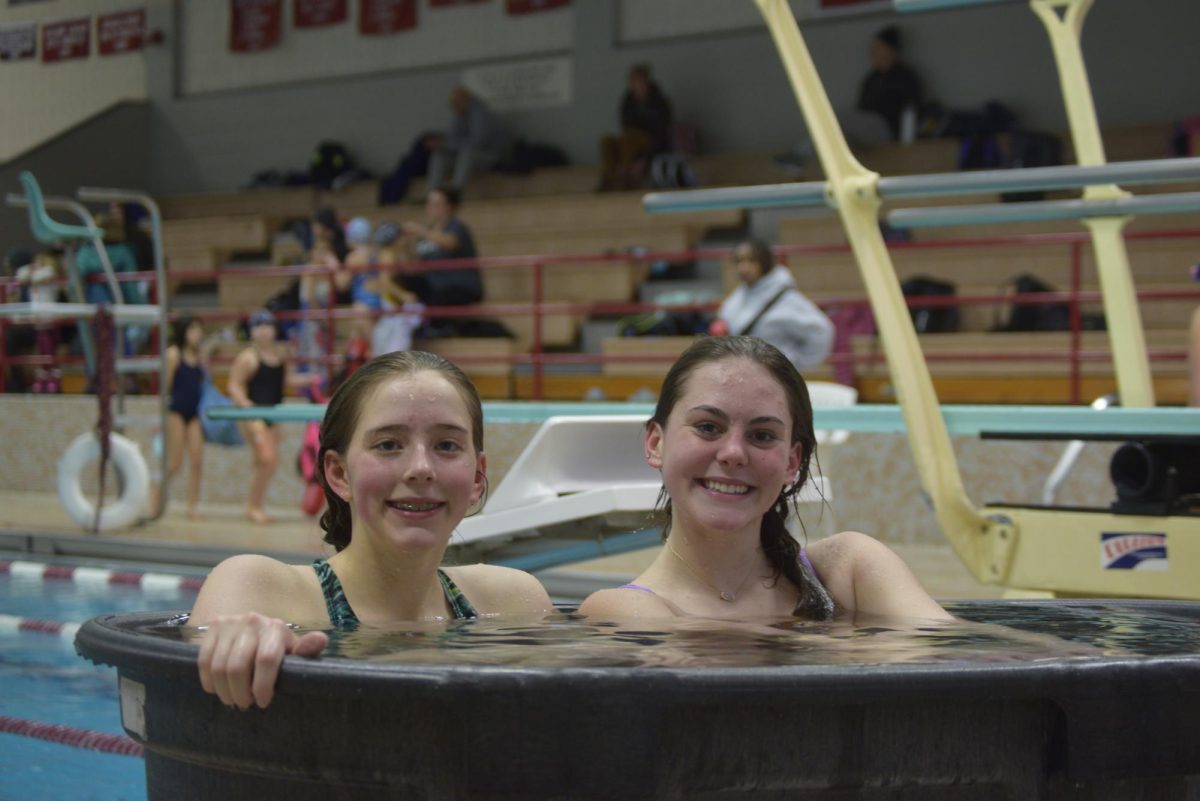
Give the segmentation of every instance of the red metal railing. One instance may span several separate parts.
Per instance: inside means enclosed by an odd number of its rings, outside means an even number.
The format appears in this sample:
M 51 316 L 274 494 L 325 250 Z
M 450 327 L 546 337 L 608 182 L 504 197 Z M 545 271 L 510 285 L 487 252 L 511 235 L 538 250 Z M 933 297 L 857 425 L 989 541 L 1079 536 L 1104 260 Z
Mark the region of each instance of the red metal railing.
M 553 365 L 667 362 L 672 356 L 610 356 L 592 353 L 546 353 L 544 319 L 548 315 L 617 315 L 662 310 L 674 312 L 715 311 L 717 303 L 684 305 L 598 302 L 545 302 L 545 267 L 561 263 L 575 264 L 676 262 L 727 258 L 729 249 L 679 251 L 517 256 L 402 263 L 395 266 L 396 271 L 422 272 L 476 267 L 483 269 L 521 268 L 531 270 L 531 296 L 528 302 L 426 307 L 425 319 L 527 316 L 533 321 L 529 352 L 507 356 L 508 364 L 530 366 L 533 399 L 543 398 L 545 370 Z M 890 250 L 934 251 L 985 247 L 1065 246 L 1071 267 L 1069 290 L 1023 294 L 982 294 L 908 298 L 908 305 L 914 309 L 992 304 L 1067 304 L 1069 315 L 1069 348 L 1065 354 L 1014 353 L 988 350 L 926 355 L 928 361 L 957 361 L 1068 362 L 1071 403 L 1081 403 L 1082 363 L 1110 360 L 1108 351 L 1087 352 L 1082 349 L 1082 305 L 1102 300 L 1099 291 L 1082 291 L 1083 247 L 1091 242 L 1086 231 L 925 242 L 889 242 Z M 170 270 L 171 281 L 205 281 L 237 278 L 300 277 L 309 274 L 325 275 L 333 297 L 335 271 L 325 266 L 257 267 L 241 265 L 210 270 Z M 305 311 L 281 311 L 275 314 L 278 320 L 319 319 L 332 331 L 337 320 L 379 316 L 386 313 L 331 307 Z M 851 310 L 871 309 L 864 296 L 838 296 L 818 302 L 837 323 Z M 840 337 L 845 345 L 830 356 L 829 363 L 847 367 L 852 375 L 858 364 L 882 361 L 881 354 L 856 355 L 849 346 L 850 337 Z M 1197 240 L 1200 255 L 1200 229 L 1127 233 L 1127 241 Z M 791 245 L 774 248 L 779 258 L 849 252 L 848 245 Z M 0 391 L 4 391 L 7 366 L 71 363 L 51 356 L 9 356 L 0 350 Z M 1137 292 L 1141 301 L 1200 298 L 1199 288 L 1192 290 L 1149 290 Z M 239 321 L 246 317 L 246 311 L 188 311 L 202 321 Z M 297 362 L 319 362 L 333 367 L 341 361 L 332 338 L 327 336 L 324 356 L 295 358 Z M 1184 350 L 1158 349 L 1148 353 L 1152 362 L 1184 360 Z M 505 359 L 494 354 L 463 354 L 454 358 L 465 366 Z M 11 302 L 18 288 L 14 279 L 0 280 L 0 302 Z M 155 281 L 153 272 L 118 274 L 120 281 Z M 6 342 L 11 320 L 0 318 L 0 332 Z M 74 321 L 59 321 L 58 325 L 74 325 Z M 1188 266 L 1180 264 L 1181 276 Z

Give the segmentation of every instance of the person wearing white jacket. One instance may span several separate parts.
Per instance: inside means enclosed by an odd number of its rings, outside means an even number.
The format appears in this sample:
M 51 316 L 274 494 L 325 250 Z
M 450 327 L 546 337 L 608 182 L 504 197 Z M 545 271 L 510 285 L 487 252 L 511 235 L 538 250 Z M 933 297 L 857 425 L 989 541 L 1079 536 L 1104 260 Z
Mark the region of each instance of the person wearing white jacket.
M 820 365 L 830 354 L 834 339 L 834 325 L 828 317 L 796 288 L 792 274 L 787 267 L 775 264 L 770 248 L 763 242 L 751 239 L 740 244 L 734 250 L 733 257 L 741 283 L 722 304 L 710 333 L 754 336 L 769 342 L 785 354 L 798 370 L 803 371 Z

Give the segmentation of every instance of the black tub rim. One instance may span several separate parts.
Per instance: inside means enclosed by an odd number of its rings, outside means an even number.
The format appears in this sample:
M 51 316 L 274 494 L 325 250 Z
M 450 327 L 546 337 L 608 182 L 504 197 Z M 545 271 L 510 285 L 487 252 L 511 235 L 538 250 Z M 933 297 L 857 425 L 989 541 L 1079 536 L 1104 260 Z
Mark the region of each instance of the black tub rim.
M 415 686 L 473 692 L 586 685 L 592 692 L 630 692 L 647 697 L 664 690 L 730 694 L 779 690 L 820 699 L 855 698 L 864 701 L 892 696 L 898 687 L 915 700 L 925 697 L 973 696 L 985 691 L 989 697 L 1087 699 L 1135 689 L 1143 693 L 1156 683 L 1175 692 L 1190 686 L 1200 693 L 1200 653 L 1122 657 L 1051 657 L 1043 660 L 996 663 L 965 661 L 906 664 L 773 665 L 744 667 L 596 666 L 543 667 L 434 664 L 418 665 L 363 660 L 337 656 L 310 659 L 288 655 L 282 664 L 276 692 L 283 694 L 376 693 L 410 692 Z M 198 645 L 155 636 L 135 629 L 167 623 L 177 613 L 143 612 L 100 615 L 81 626 L 74 643 L 78 654 L 98 664 L 112 665 L 131 678 L 157 676 L 198 680 Z M 1005 605 L 1015 607 L 1045 605 L 1076 607 L 1102 605 L 1194 617 L 1200 626 L 1200 602 L 1108 599 L 1071 599 L 1067 600 L 1002 600 L 959 603 L 960 607 Z

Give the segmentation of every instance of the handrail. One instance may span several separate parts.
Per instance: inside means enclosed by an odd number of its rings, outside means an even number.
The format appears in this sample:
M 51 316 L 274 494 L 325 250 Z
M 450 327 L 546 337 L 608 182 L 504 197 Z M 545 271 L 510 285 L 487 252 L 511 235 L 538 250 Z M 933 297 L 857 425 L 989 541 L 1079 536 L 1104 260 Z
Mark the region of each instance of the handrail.
M 891 250 L 937 251 L 980 247 L 1020 247 L 1029 245 L 1068 248 L 1072 269 L 1072 286 L 1059 291 L 1016 295 L 990 293 L 906 298 L 909 308 L 934 308 L 997 304 L 1067 304 L 1071 313 L 1070 346 L 1059 354 L 1014 354 L 983 349 L 966 354 L 928 354 L 931 363 L 960 360 L 1032 362 L 1067 361 L 1070 366 L 1071 403 L 1081 403 L 1081 364 L 1111 360 L 1111 352 L 1083 350 L 1080 307 L 1103 300 L 1100 291 L 1081 289 L 1082 247 L 1090 238 L 1083 231 L 944 240 L 888 243 Z M 501 303 L 427 308 L 425 317 L 445 319 L 486 315 L 502 317 L 555 315 L 630 314 L 660 310 L 679 312 L 708 312 L 717 308 L 717 303 L 671 305 L 658 303 L 550 302 Z M 707 259 L 727 257 L 731 248 L 637 253 L 567 254 L 493 257 L 439 262 L 405 262 L 408 269 L 451 269 L 471 265 L 482 269 L 545 266 L 558 262 L 577 263 Z M 531 347 L 531 352 L 506 356 L 461 354 L 454 358 L 464 365 L 502 362 L 529 367 L 533 376 L 542 376 L 547 368 L 557 365 L 623 363 L 666 363 L 672 356 L 611 356 L 583 353 L 547 353 Z M 239 267 L 172 271 L 172 280 L 209 280 L 220 277 L 333 275 L 326 265 Z M 377 318 L 387 313 L 343 308 L 277 312 L 278 320 Z M 845 311 L 871 308 L 867 298 L 857 295 L 828 295 L 817 301 L 834 319 L 836 326 Z M 1129 241 L 1163 241 L 1200 238 L 1200 228 L 1125 233 Z M 848 245 L 798 245 L 776 246 L 778 258 L 848 252 Z M 840 351 L 831 355 L 827 362 L 853 371 L 857 366 L 880 362 L 882 356 Z M 1174 290 L 1143 289 L 1137 293 L 1141 301 L 1200 298 L 1199 288 Z M 214 321 L 237 321 L 245 318 L 245 310 L 188 310 L 199 319 Z M 325 355 L 296 360 L 336 365 L 343 360 L 331 346 Z M 1155 362 L 1182 360 L 1184 352 L 1167 349 L 1149 353 Z M 0 367 L 6 364 L 44 364 L 45 357 L 0 357 Z M 157 281 L 155 272 L 119 273 L 118 281 Z M 0 291 L 16 287 L 14 279 L 0 279 Z
M 1132 185 L 1193 182 L 1200 179 L 1200 157 L 1145 160 L 1078 166 L 1054 166 L 997 170 L 986 170 L 879 178 L 875 186 L 881 199 L 890 200 L 1025 191 L 1079 189 L 1094 185 L 1119 184 Z M 644 210 L 654 213 L 746 208 L 767 208 L 833 205 L 826 180 L 807 182 L 698 189 L 648 193 L 643 200 Z
M 963 225 L 1069 220 L 1130 215 L 1200 212 L 1200 192 L 1191 192 L 1105 198 L 973 205 L 968 206 L 910 208 L 894 210 L 886 215 L 887 223 L 898 228 L 941 227 Z

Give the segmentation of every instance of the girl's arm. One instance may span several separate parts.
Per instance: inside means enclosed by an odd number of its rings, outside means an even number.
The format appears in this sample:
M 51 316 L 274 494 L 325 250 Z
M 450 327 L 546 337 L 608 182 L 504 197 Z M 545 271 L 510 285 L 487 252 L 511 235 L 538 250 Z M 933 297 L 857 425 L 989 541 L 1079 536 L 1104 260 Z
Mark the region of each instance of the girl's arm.
M 179 347 L 172 345 L 167 348 L 165 356 L 166 363 L 165 386 L 169 392 L 173 384 L 174 376 L 179 364 L 181 357 Z
M 814 544 L 806 550 L 817 573 L 837 602 L 847 610 L 879 615 L 950 621 L 954 620 L 924 589 L 904 561 L 887 546 L 871 537 L 857 532 L 844 532 Z
M 419 239 L 424 239 L 437 245 L 441 250 L 449 252 L 457 249 L 459 245 L 459 238 L 454 234 L 444 230 L 439 230 L 413 222 L 403 224 L 403 231 Z
M 280 665 L 287 654 L 313 657 L 319 655 L 328 643 L 327 634 L 317 631 L 298 635 L 286 621 L 305 607 L 304 600 L 307 589 L 296 570 L 269 558 L 253 555 L 243 555 L 224 560 L 207 578 L 190 616 L 189 625 L 206 627 L 197 661 L 201 685 L 205 691 L 216 694 L 224 704 L 246 709 L 253 705 L 265 708 L 272 699 Z

